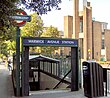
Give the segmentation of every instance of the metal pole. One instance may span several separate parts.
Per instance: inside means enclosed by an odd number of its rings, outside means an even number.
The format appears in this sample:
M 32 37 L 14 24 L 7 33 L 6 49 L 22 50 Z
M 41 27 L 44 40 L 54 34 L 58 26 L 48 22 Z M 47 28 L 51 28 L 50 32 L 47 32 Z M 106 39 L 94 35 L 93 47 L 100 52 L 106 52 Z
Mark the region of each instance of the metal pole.
M 17 27 L 16 38 L 16 96 L 20 96 L 20 29 L 21 28 Z

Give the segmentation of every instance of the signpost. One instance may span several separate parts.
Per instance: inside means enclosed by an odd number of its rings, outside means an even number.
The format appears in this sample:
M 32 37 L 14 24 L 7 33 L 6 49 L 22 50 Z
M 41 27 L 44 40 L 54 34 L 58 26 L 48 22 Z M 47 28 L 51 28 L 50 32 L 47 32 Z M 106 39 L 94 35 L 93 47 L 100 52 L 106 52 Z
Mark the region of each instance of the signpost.
M 31 17 L 27 15 L 28 14 L 24 11 L 20 9 L 17 9 L 16 11 L 17 15 L 13 16 L 10 16 L 10 18 L 12 21 L 13 25 L 17 27 L 16 38 L 16 96 L 20 96 L 20 27 L 24 26 L 26 23 L 27 22 L 31 21 Z
M 16 12 L 17 14 L 14 16 L 10 16 L 10 18 L 12 21 L 13 25 L 18 26 L 16 27 L 21 27 L 25 25 L 27 23 L 25 22 L 30 22 L 31 20 L 31 16 L 28 16 L 26 12 L 25 11 L 21 9 L 17 9 Z

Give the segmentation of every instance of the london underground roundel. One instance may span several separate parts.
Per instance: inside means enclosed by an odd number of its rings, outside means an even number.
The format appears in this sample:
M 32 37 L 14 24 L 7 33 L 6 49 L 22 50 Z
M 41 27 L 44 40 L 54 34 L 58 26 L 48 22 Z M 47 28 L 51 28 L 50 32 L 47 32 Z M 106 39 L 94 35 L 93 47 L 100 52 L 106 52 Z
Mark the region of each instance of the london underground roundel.
M 20 27 L 25 25 L 26 23 L 26 21 L 24 20 L 20 21 L 16 21 L 16 25 Z M 19 9 L 15 11 L 18 13 L 16 14 L 26 15 L 28 14 L 24 11 L 20 9 Z
M 13 19 L 12 23 L 16 26 L 20 27 L 25 25 L 27 21 L 30 21 L 31 19 L 31 17 L 27 15 L 28 14 L 24 11 L 20 9 L 17 9 L 16 11 L 16 15 L 15 16 L 11 16 L 12 21 Z

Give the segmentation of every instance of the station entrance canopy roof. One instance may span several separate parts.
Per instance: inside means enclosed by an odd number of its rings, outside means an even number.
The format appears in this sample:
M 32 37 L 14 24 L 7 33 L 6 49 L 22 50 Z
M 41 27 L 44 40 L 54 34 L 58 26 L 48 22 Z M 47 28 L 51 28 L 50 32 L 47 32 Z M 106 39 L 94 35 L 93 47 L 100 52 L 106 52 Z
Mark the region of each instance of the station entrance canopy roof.
M 60 60 L 52 58 L 46 56 L 40 55 L 30 55 L 29 57 L 29 61 L 40 61 L 47 62 L 56 63 L 60 62 Z

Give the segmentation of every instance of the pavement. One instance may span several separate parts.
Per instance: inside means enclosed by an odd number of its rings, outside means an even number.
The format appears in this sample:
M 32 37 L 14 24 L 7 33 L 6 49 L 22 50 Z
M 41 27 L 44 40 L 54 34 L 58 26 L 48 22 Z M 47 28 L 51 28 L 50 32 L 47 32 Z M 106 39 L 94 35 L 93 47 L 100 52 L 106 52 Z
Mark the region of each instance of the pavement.
M 14 96 L 12 85 L 11 77 L 10 73 L 7 68 L 3 65 L 0 64 L 0 98 L 12 98 L 13 94 Z
M 30 96 L 22 97 L 15 97 L 13 92 L 13 88 L 11 79 L 11 75 L 7 68 L 8 67 L 4 67 L 6 66 L 0 64 L 0 98 L 88 98 L 84 96 L 84 93 L 82 89 L 78 91 L 72 92 L 69 90 L 48 90 L 34 91 L 30 91 Z M 107 97 L 106 96 L 102 97 L 96 97 L 98 98 L 110 98 L 110 94 L 109 93 Z

